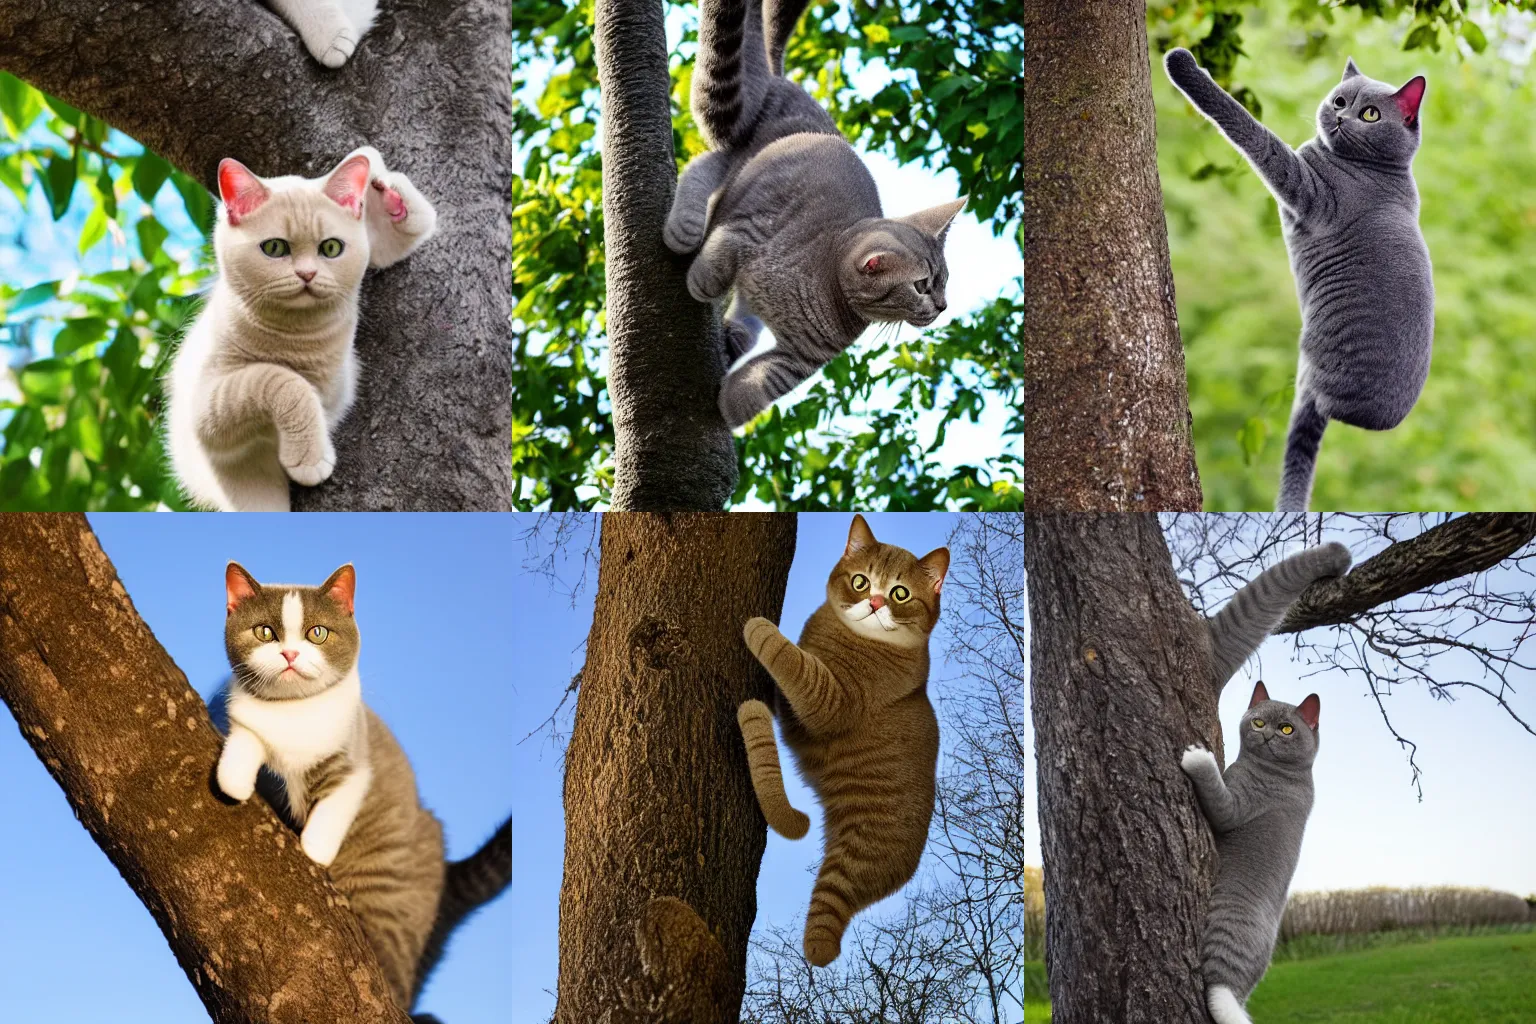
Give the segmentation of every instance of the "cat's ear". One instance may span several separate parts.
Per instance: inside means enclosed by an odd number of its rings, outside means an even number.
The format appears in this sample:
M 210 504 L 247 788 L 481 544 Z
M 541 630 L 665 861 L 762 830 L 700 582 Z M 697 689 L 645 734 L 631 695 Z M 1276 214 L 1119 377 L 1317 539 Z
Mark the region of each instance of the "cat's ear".
M 371 170 L 370 158 L 364 153 L 357 153 L 344 160 L 329 176 L 323 188 L 324 194 L 358 218 L 362 218 L 364 197 L 368 188 Z
M 949 566 L 950 556 L 947 547 L 940 547 L 928 553 L 918 560 L 918 565 L 922 570 L 933 582 L 933 594 L 938 595 L 941 591 L 942 585 Z
M 220 162 L 218 170 L 218 184 L 228 223 L 233 226 L 250 215 L 270 197 L 270 192 L 263 182 L 240 162 L 232 158 L 225 158 Z
M 860 551 L 866 550 L 875 546 L 877 542 L 875 537 L 867 523 L 861 515 L 856 514 L 852 522 L 844 556 Z
M 1260 703 L 1270 699 L 1262 680 L 1260 680 L 1255 687 L 1249 706 L 1250 709 Z
M 942 242 L 953 219 L 965 206 L 969 196 L 962 197 L 897 219 L 914 227 L 937 240 Z
M 1298 712 L 1310 729 L 1316 732 L 1318 728 L 1320 708 L 1320 697 L 1316 694 L 1310 694 L 1298 707 Z
M 890 268 L 892 254 L 884 251 L 877 251 L 864 254 L 860 261 L 859 268 L 861 273 L 872 275 L 881 273 Z
M 1417 119 L 1418 113 L 1426 88 L 1426 79 L 1422 76 L 1416 76 L 1395 93 L 1392 97 L 1406 122 L 1411 124 Z
M 322 585 L 320 589 L 345 608 L 349 615 L 353 614 L 356 576 L 353 565 L 349 563 L 338 568 Z
M 1362 74 L 1354 62 L 1352 57 L 1348 57 L 1346 62 L 1341 81 L 1346 81 L 1351 78 L 1359 76 Z
M 231 560 L 226 567 L 226 590 L 227 602 L 226 609 L 227 615 L 232 614 L 239 604 L 252 597 L 256 596 L 261 590 L 260 586 L 241 565 Z

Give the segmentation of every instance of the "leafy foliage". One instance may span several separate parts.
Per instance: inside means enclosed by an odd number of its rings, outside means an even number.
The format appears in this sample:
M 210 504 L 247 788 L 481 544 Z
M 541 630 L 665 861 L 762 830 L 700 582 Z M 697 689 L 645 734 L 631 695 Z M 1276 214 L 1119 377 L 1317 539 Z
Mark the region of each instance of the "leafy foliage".
M 157 422 L 162 404 L 160 380 L 171 351 L 165 340 L 176 336 L 191 313 L 192 297 L 209 271 L 200 247 L 173 243 L 169 218 L 182 238 L 207 235 L 213 216 L 212 199 L 201 185 L 103 123 L 0 72 L 0 180 L 20 208 L 23 229 L 4 245 L 27 252 L 35 235 L 49 251 L 38 258 L 50 265 L 73 264 L 69 272 L 48 280 L 0 284 L 0 344 L 11 350 L 10 367 L 0 384 L 0 507 L 9 509 L 133 510 L 182 505 L 165 464 Z
M 592 2 L 579 0 L 569 5 L 513 5 L 515 122 L 524 163 L 514 187 L 514 328 L 520 340 L 515 355 L 513 463 L 520 507 L 589 508 L 608 500 L 613 440 L 603 379 L 606 361 L 597 76 L 592 56 Z M 1022 295 L 1006 295 L 961 321 L 893 347 L 863 342 L 832 364 L 789 409 L 766 412 L 737 441 L 742 474 L 734 501 L 753 498 L 783 509 L 867 507 L 897 509 L 1014 507 L 1021 502 Z M 999 0 L 921 0 L 855 12 L 853 28 L 830 2 L 809 11 L 785 56 L 790 73 L 831 109 L 846 137 L 905 161 L 955 171 L 971 197 L 970 207 L 1002 234 L 1022 213 L 1022 105 L 1017 96 L 1023 32 Z M 674 148 L 680 167 L 706 148 L 686 109 L 694 49 L 693 4 L 675 3 L 668 24 L 688 24 L 672 52 Z M 950 425 L 978 422 L 988 395 L 1011 413 L 997 451 L 951 470 L 941 469 Z M 866 99 L 849 80 L 883 62 L 890 81 Z

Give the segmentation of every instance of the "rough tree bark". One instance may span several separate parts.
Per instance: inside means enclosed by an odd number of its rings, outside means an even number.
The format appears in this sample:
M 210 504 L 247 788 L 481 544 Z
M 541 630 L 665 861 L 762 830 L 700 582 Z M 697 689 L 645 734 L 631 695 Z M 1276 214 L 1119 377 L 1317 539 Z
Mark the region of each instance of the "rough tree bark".
M 597 0 L 594 37 L 603 111 L 603 210 L 605 230 L 606 316 L 611 354 L 608 382 L 615 436 L 613 510 L 704 511 L 723 509 L 738 480 L 733 438 L 718 410 L 717 399 L 726 364 L 714 307 L 693 301 L 686 288 L 687 260 L 670 253 L 663 241 L 663 228 L 677 179 L 669 98 L 671 87 L 662 0 Z
M 620 1022 L 735 1023 L 745 983 L 747 942 L 756 911 L 756 882 L 767 831 L 753 793 L 735 715 L 743 699 L 766 699 L 772 686 L 741 640 L 742 625 L 753 615 L 779 619 L 795 542 L 795 520 L 791 514 L 608 514 L 602 523 L 598 591 L 566 768 L 564 799 L 566 815 L 565 870 L 560 902 L 557 1024 Z M 687 968 L 713 961 L 720 963 L 703 974 Z M 686 919 L 705 922 L 689 935 Z
M 1085 4 L 1067 0 L 1025 0 L 1025 46 L 1025 386 L 1026 508 L 1038 511 L 1199 511 L 1201 493 L 1192 442 L 1188 397 L 1158 173 L 1144 3 L 1122 0 Z
M 339 1020 L 364 1024 L 406 1024 L 360 928 L 334 889 L 264 802 L 233 806 L 214 794 L 212 774 L 221 745 L 203 704 L 140 617 L 82 515 L 11 514 L 0 517 L 0 692 L 26 739 L 63 791 L 79 820 L 150 911 L 216 1024 L 303 1024 Z
M 511 43 L 507 0 L 385 0 L 377 23 L 344 69 L 325 70 L 305 52 L 295 33 L 264 7 L 249 0 L 120 0 L 0 0 L 0 67 L 121 129 L 214 190 L 219 159 L 234 155 L 260 175 L 323 173 L 359 144 L 375 144 L 393 169 L 407 173 L 439 211 L 439 235 L 401 264 L 366 277 L 357 345 L 363 367 L 358 401 L 338 432 L 336 474 L 318 488 L 293 487 L 295 508 L 320 510 L 497 510 L 510 508 L 510 309 Z

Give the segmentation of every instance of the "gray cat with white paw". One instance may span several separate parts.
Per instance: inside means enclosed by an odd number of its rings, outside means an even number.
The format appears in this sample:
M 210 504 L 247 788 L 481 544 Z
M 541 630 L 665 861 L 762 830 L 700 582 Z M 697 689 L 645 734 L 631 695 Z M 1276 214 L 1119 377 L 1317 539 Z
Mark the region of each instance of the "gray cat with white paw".
M 666 245 L 679 255 L 697 253 L 688 273 L 688 290 L 698 302 L 713 302 L 733 293 L 724 323 L 727 361 L 734 362 L 752 350 L 765 323 L 777 343 L 728 372 L 718 399 L 722 415 L 732 428 L 746 423 L 846 349 L 872 323 L 928 325 L 946 308 L 943 241 L 951 220 L 965 204 L 965 197 L 901 218 L 883 218 L 874 180 L 828 114 L 808 94 L 783 76 L 783 51 L 807 0 L 701 0 L 698 58 L 692 81 L 691 110 L 712 150 L 691 161 L 679 182 L 664 233 Z
M 1365 77 L 1349 59 L 1339 84 L 1323 99 L 1317 114 L 1318 135 L 1294 151 L 1216 84 L 1185 48 L 1169 50 L 1164 63 L 1170 79 L 1251 164 L 1277 200 L 1301 309 L 1300 358 L 1277 511 L 1307 510 L 1318 449 L 1329 419 L 1376 431 L 1395 428 L 1414 406 L 1428 376 L 1433 335 L 1433 279 L 1429 253 L 1418 223 L 1419 200 L 1411 165 L 1420 144 L 1420 109 L 1427 82 L 1419 75 L 1400 88 Z

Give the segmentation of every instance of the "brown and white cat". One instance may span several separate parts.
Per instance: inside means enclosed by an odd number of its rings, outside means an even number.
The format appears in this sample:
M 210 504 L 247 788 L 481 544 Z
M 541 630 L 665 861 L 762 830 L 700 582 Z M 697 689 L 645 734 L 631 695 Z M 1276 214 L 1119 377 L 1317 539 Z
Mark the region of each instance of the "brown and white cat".
M 813 965 L 826 966 L 839 955 L 842 937 L 853 914 L 901 888 L 915 874 L 925 845 L 934 804 L 939 735 L 937 719 L 925 690 L 929 666 L 928 639 L 939 618 L 941 591 L 950 552 L 942 546 L 919 559 L 906 549 L 878 542 L 862 516 L 855 515 L 844 554 L 828 578 L 826 602 L 806 621 L 798 645 L 789 641 L 770 620 L 756 616 L 745 624 L 747 647 L 776 681 L 775 710 L 754 699 L 741 704 L 738 715 L 756 796 L 767 822 L 784 837 L 797 840 L 808 832 L 808 816 L 791 806 L 784 788 L 772 723 L 775 712 L 802 776 L 817 795 L 825 813 L 823 862 L 812 894 L 804 938 L 804 954 Z
M 233 561 L 226 569 L 226 650 L 233 671 L 224 708 L 228 734 L 215 774 L 220 791 L 241 803 L 258 790 L 300 835 L 301 848 L 324 867 L 359 919 L 399 1006 L 409 1009 L 453 929 L 473 910 L 505 889 L 511 874 L 510 820 L 471 858 L 445 865 L 442 825 L 420 802 L 410 761 L 381 719 L 363 703 L 357 663 L 360 637 L 354 615 L 355 571 L 345 564 L 318 587 L 260 584 Z

